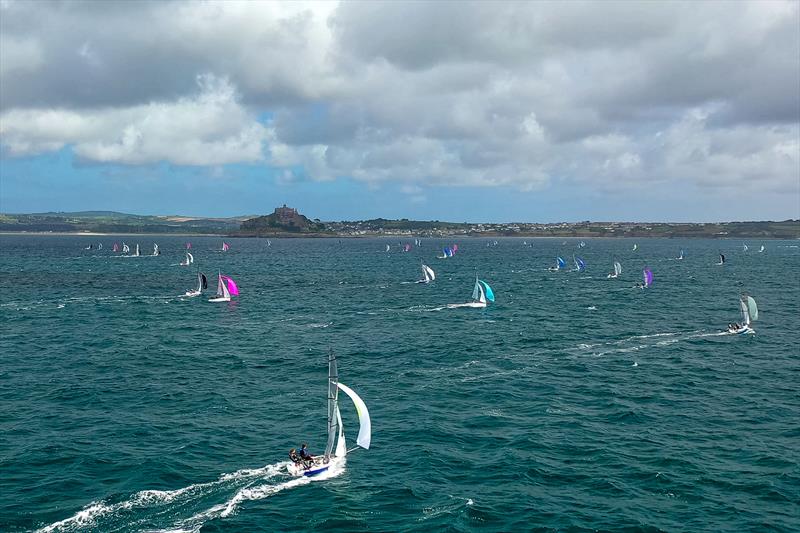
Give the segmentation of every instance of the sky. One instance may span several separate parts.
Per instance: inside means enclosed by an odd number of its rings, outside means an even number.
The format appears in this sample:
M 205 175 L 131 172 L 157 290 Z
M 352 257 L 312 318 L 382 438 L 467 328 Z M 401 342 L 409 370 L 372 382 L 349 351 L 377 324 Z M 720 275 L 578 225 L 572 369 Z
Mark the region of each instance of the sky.
M 799 1 L 611 2 L 420 2 L 414 1 L 336 2 L 48 1 L 0 0 L 0 213 L 111 210 L 131 213 L 230 216 L 268 213 L 284 203 L 321 220 L 352 220 L 378 217 L 480 222 L 785 220 L 800 218 L 800 5 Z

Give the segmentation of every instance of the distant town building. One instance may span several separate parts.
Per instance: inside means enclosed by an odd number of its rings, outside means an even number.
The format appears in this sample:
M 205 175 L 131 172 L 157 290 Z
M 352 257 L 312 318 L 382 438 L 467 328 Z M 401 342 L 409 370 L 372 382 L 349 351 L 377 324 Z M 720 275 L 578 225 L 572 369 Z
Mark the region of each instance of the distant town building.
M 276 207 L 273 213 L 275 217 L 280 224 L 289 224 L 295 220 L 299 215 L 299 214 L 296 208 L 287 207 L 285 203 L 282 207 Z

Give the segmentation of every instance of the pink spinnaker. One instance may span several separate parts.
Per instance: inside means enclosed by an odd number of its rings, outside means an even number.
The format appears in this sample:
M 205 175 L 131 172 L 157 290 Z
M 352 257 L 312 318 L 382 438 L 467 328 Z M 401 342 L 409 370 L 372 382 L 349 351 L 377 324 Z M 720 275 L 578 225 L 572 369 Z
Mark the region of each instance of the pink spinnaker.
M 234 296 L 238 296 L 239 294 L 238 288 L 236 284 L 232 278 L 223 275 L 223 279 L 226 281 L 230 295 Z

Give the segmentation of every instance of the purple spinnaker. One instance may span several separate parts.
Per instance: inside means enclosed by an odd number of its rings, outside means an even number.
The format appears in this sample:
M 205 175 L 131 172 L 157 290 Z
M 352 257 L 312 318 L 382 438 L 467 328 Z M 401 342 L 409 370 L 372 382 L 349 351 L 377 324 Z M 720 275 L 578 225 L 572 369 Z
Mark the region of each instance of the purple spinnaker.
M 223 275 L 223 279 L 226 281 L 230 295 L 234 296 L 238 296 L 239 294 L 238 288 L 236 284 L 232 278 Z

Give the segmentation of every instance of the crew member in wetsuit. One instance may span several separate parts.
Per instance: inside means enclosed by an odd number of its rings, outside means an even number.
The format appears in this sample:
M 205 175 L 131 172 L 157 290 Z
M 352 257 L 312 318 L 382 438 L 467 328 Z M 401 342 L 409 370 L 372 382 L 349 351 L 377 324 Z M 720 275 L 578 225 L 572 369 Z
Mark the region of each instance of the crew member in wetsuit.
M 308 452 L 306 443 L 303 443 L 298 453 L 299 456 L 304 465 L 308 468 L 312 465 L 314 461 L 314 457 Z

